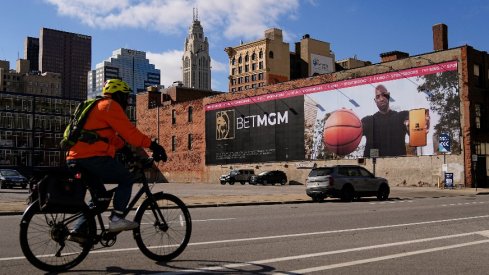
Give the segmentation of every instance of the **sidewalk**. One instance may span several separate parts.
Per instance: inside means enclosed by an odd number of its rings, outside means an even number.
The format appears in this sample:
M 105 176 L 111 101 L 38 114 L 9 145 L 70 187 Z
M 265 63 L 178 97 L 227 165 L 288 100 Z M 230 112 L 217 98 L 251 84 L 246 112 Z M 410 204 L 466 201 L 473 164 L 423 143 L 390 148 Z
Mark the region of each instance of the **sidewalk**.
M 161 191 L 173 194 L 182 199 L 189 208 L 198 207 L 211 207 L 228 206 L 251 205 L 281 204 L 300 203 L 312 203 L 312 201 L 305 193 L 305 187 L 302 185 L 268 186 L 256 185 L 258 186 L 236 184 L 232 186 L 228 185 L 195 183 L 196 184 L 182 183 L 162 183 L 154 185 L 152 191 L 157 192 Z M 476 190 L 475 188 L 451 189 L 440 189 L 433 187 L 391 187 L 390 200 L 401 200 L 423 198 L 431 198 L 461 196 L 472 196 L 489 194 L 489 189 L 485 188 L 480 188 Z M 12 195 L 7 199 L 0 201 L 0 215 L 10 215 L 21 214 L 27 206 L 26 203 L 27 194 L 24 192 Z M 133 191 L 134 195 L 139 186 L 135 185 Z

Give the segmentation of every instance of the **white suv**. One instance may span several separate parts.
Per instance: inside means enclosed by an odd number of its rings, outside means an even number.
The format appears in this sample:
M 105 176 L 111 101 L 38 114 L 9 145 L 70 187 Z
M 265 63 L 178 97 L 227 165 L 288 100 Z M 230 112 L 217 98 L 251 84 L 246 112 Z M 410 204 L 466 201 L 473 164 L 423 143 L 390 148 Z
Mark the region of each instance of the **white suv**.
M 381 177 L 376 177 L 363 167 L 355 165 L 338 165 L 329 167 L 320 167 L 312 169 L 306 181 L 306 194 L 311 197 L 315 201 L 321 201 L 328 197 L 337 197 L 344 201 L 351 202 L 355 198 L 370 196 L 376 196 L 380 200 L 387 200 L 390 192 L 390 188 L 386 179 Z

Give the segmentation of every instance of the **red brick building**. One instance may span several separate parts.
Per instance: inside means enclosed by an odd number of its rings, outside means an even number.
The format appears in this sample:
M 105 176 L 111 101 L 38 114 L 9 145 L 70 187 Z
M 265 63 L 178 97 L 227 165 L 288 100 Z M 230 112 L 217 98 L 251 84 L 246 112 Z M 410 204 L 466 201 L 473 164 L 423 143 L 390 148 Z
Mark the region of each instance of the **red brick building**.
M 176 182 L 198 182 L 217 183 L 219 176 L 232 168 L 252 168 L 256 171 L 277 169 L 286 171 L 289 181 L 303 183 L 309 170 L 302 168 L 314 165 L 329 165 L 335 163 L 363 163 L 372 170 L 373 163 L 370 158 L 329 158 L 309 160 L 291 160 L 248 162 L 250 161 L 215 164 L 211 165 L 206 162 L 206 147 L 211 140 L 206 138 L 206 106 L 224 102 L 229 103 L 257 99 L 261 95 L 281 95 L 285 93 L 298 93 L 330 85 L 360 82 L 377 77 L 396 76 L 409 80 L 404 74 L 419 69 L 434 69 L 449 64 L 457 78 L 457 88 L 456 107 L 460 109 L 459 126 L 455 139 L 460 142 L 459 149 L 453 150 L 452 154 L 442 154 L 436 150 L 433 154 L 416 154 L 410 157 L 390 157 L 377 159 L 376 174 L 388 178 L 393 186 L 402 185 L 435 186 L 441 183 L 445 171 L 453 173 L 455 184 L 468 187 L 488 186 L 489 146 L 489 114 L 486 106 L 489 106 L 489 81 L 488 77 L 489 59 L 487 52 L 477 50 L 467 45 L 448 49 L 446 25 L 440 24 L 433 27 L 433 52 L 413 56 L 397 51 L 381 54 L 382 61 L 378 64 L 271 85 L 236 93 L 206 94 L 202 91 L 186 91 L 176 88 L 175 92 L 166 92 L 162 95 L 154 92 L 141 93 L 137 97 L 137 116 L 138 128 L 159 138 L 160 142 L 168 151 L 169 161 L 158 166 L 165 180 Z M 434 135 L 432 147 L 436 148 L 439 144 Z M 207 121 L 207 126 L 213 126 L 211 121 Z

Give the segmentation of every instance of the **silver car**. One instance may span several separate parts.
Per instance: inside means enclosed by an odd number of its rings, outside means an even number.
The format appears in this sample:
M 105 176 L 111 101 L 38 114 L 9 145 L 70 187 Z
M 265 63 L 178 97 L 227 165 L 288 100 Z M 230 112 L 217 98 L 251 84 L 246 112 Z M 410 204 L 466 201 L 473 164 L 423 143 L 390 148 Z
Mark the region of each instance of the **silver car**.
M 312 169 L 306 181 L 306 194 L 315 201 L 321 201 L 328 197 L 334 197 L 339 198 L 343 201 L 350 202 L 355 198 L 360 199 L 361 197 L 376 196 L 378 200 L 387 200 L 390 192 L 390 188 L 386 179 L 381 177 L 376 177 L 365 168 L 357 165 L 337 165 L 329 167 L 320 167 Z

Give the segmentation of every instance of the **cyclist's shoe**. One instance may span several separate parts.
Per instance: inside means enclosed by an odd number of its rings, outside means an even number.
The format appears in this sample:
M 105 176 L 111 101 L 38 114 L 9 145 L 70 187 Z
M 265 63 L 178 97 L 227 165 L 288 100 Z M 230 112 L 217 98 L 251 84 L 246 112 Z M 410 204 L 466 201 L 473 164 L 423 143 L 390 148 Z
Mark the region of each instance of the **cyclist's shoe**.
M 70 232 L 67 238 L 68 241 L 77 242 L 75 243 L 83 244 L 87 242 L 87 237 L 86 235 L 73 230 L 73 231 Z
M 132 230 L 140 226 L 139 225 L 139 224 L 135 222 L 124 219 L 120 219 L 116 221 L 110 221 L 109 224 L 109 232 L 117 232 L 129 230 Z

